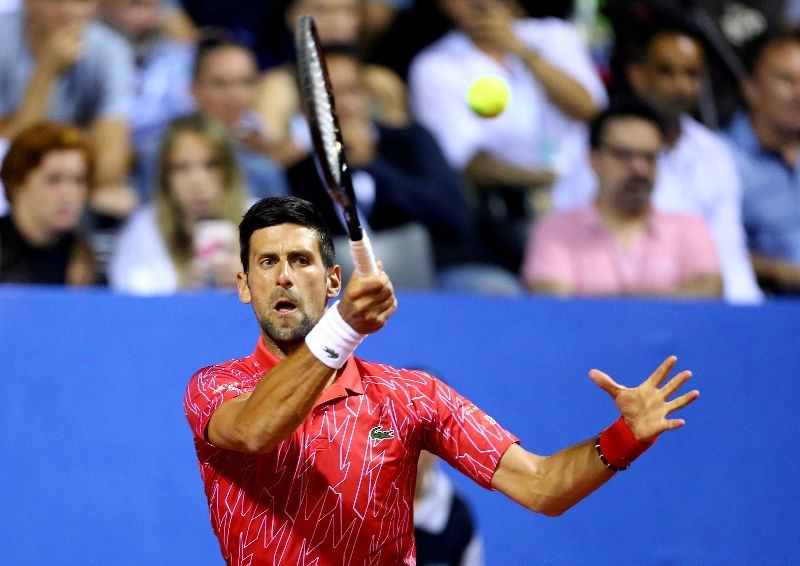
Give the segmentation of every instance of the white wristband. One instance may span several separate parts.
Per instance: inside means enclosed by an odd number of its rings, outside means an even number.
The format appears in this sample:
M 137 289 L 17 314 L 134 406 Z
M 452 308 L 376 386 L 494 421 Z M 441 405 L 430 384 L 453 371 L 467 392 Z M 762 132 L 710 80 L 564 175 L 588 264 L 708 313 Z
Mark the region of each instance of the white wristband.
M 305 337 L 306 344 L 312 354 L 324 364 L 332 368 L 338 369 L 344 366 L 349 356 L 366 336 L 357 332 L 343 320 L 338 310 L 339 300 L 334 305 L 330 307 L 319 321 Z

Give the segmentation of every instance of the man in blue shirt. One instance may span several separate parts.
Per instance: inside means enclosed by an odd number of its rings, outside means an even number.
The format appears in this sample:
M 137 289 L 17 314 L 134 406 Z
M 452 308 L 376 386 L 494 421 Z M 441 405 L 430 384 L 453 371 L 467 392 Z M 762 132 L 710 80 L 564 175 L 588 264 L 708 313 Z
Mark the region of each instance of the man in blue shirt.
M 743 188 L 743 215 L 751 257 L 758 277 L 764 287 L 778 293 L 800 293 L 800 32 L 781 32 L 763 36 L 753 42 L 747 58 L 748 74 L 742 85 L 749 113 L 736 116 L 727 131 L 742 180 Z

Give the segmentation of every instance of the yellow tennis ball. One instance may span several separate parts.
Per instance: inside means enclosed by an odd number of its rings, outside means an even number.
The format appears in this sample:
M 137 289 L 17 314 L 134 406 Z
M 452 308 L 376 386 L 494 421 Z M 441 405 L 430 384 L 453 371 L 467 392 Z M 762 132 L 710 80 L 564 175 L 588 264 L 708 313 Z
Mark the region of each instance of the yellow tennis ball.
M 496 117 L 504 111 L 511 99 L 511 91 L 509 85 L 502 76 L 490 74 L 481 76 L 472 81 L 468 89 L 466 98 L 468 106 L 477 114 L 482 117 L 489 118 Z

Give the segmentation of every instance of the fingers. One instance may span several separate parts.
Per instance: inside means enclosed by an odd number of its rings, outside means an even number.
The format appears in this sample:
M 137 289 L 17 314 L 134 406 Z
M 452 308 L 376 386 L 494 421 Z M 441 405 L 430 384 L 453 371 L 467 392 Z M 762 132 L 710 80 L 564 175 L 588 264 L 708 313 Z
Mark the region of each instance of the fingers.
M 666 414 L 669 414 L 688 405 L 696 400 L 700 396 L 700 392 L 697 390 L 692 390 L 666 403 L 665 402 Z
M 605 391 L 614 398 L 622 388 L 621 386 L 605 373 L 596 369 L 592 369 L 589 373 L 590 379 L 599 387 Z
M 650 376 L 646 381 L 654 387 L 659 387 L 677 362 L 677 357 L 673 355 L 665 359 L 661 364 Z
M 663 386 L 661 390 L 664 399 L 668 398 L 674 393 L 692 376 L 692 372 L 688 370 L 684 370 L 671 379 L 667 384 Z

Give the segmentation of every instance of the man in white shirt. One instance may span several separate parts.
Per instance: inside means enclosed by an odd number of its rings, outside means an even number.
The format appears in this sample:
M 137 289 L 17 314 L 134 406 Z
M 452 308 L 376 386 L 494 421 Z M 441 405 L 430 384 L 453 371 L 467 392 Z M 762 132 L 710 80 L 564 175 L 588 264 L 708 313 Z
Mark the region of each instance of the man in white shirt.
M 721 265 L 725 299 L 735 303 L 758 303 L 763 297 L 749 260 L 741 214 L 741 183 L 728 147 L 720 136 L 690 116 L 698 100 L 705 66 L 703 45 L 689 30 L 665 27 L 654 32 L 645 44 L 641 57 L 628 66 L 628 80 L 634 93 L 656 108 L 665 118 L 668 128 L 665 151 L 659 157 L 657 181 L 653 196 L 654 206 L 663 211 L 696 213 L 705 218 L 712 233 Z M 573 182 L 562 182 L 555 188 L 554 201 L 557 208 L 566 209 L 589 201 L 595 193 L 595 184 L 583 182 L 584 177 L 576 174 Z
M 527 189 L 549 187 L 553 178 L 570 169 L 586 145 L 586 123 L 607 102 L 604 87 L 585 46 L 572 26 L 565 21 L 553 18 L 534 19 L 518 17 L 513 2 L 494 0 L 440 0 L 440 6 L 456 28 L 417 55 L 411 63 L 409 79 L 413 113 L 420 123 L 434 134 L 451 166 L 464 174 L 466 180 L 483 191 L 482 198 L 491 189 L 520 197 L 524 204 Z M 501 75 L 511 85 L 511 101 L 499 117 L 487 119 L 474 114 L 465 103 L 467 88 L 475 78 L 486 73 Z M 527 230 L 525 225 L 521 235 L 520 256 Z

